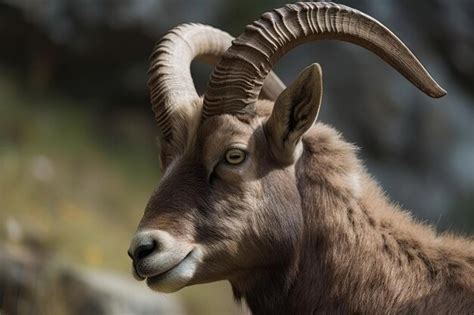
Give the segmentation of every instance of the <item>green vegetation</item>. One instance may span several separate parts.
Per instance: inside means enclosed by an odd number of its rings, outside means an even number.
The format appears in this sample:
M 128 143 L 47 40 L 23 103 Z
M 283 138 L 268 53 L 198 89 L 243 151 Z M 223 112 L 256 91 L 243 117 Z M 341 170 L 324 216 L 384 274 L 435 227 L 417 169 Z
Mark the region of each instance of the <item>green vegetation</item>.
M 141 124 L 128 128 L 126 120 L 112 124 L 116 134 L 113 145 L 103 145 L 106 140 L 99 130 L 102 126 L 94 123 L 90 112 L 83 110 L 80 104 L 64 104 L 71 101 L 56 97 L 36 97 L 31 94 L 27 96 L 3 79 L 0 83 L 0 134 L 4 135 L 0 141 L 0 192 L 2 201 L 0 219 L 3 223 L 9 219 L 18 221 L 25 229 L 44 236 L 52 241 L 59 254 L 68 256 L 76 262 L 122 270 L 129 268 L 126 254 L 127 240 L 132 233 L 150 192 L 159 176 L 157 161 L 152 150 L 141 140 L 138 146 L 132 132 L 147 134 Z

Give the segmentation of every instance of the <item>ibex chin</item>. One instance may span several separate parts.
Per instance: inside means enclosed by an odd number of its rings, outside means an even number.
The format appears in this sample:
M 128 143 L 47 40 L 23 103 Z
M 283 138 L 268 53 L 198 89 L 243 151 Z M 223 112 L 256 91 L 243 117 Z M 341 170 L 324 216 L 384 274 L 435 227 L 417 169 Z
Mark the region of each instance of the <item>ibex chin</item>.
M 432 228 L 416 222 L 404 211 L 389 201 L 382 190 L 366 171 L 357 156 L 354 146 L 344 141 L 334 129 L 315 121 L 321 104 L 322 88 L 321 68 L 316 63 L 305 69 L 287 89 L 271 71 L 272 66 L 286 53 L 299 44 L 320 39 L 335 39 L 353 43 L 374 52 L 429 96 L 437 98 L 446 94 L 401 40 L 378 21 L 352 8 L 327 2 L 308 2 L 288 5 L 264 14 L 231 43 L 231 37 L 223 32 L 204 25 L 182 25 L 169 32 L 157 45 L 152 55 L 149 84 L 154 112 L 160 129 L 162 176 L 160 184 L 150 199 L 129 250 L 136 278 L 147 281 L 149 287 L 160 292 L 174 292 L 186 286 L 226 279 L 230 282 L 236 299 L 243 299 L 254 314 L 352 314 L 474 314 L 474 241 L 447 235 L 437 235 Z M 215 65 L 203 98 L 197 96 L 190 73 L 190 63 L 198 56 Z

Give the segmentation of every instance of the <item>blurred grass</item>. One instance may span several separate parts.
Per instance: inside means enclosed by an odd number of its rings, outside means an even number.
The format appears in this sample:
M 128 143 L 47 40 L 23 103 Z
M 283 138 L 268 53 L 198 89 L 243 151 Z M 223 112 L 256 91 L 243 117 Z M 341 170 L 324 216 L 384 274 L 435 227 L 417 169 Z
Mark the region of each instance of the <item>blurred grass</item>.
M 0 190 L 1 206 L 0 219 L 4 222 L 8 219 L 15 219 L 28 229 L 52 240 L 59 254 L 65 254 L 77 262 L 100 266 L 105 265 L 113 269 L 122 270 L 129 267 L 125 252 L 127 242 L 137 223 L 137 218 L 159 176 L 157 161 L 154 157 L 155 152 L 145 145 L 136 145 L 134 135 L 115 136 L 114 145 L 103 146 L 104 139 L 97 134 L 98 127 L 90 118 L 90 113 L 65 98 L 22 93 L 12 82 L 2 79 L 0 83 L 0 154 Z M 117 122 L 114 126 L 118 134 L 128 127 Z M 137 133 L 146 134 L 146 130 L 133 130 Z M 133 128 L 143 128 L 144 124 L 136 124 Z
M 159 179 L 158 150 L 155 144 L 152 115 L 147 116 L 136 112 L 118 110 L 104 118 L 92 102 L 86 106 L 64 97 L 32 91 L 23 92 L 15 80 L 0 76 L 0 223 L 15 222 L 29 233 L 46 241 L 62 259 L 80 264 L 129 273 L 130 263 L 126 253 L 127 247 L 149 197 Z M 218 283 L 184 289 L 179 294 L 191 314 L 238 314 L 238 309 L 233 304 L 228 284 Z M 2 233 L 0 241 L 5 241 L 6 234 Z

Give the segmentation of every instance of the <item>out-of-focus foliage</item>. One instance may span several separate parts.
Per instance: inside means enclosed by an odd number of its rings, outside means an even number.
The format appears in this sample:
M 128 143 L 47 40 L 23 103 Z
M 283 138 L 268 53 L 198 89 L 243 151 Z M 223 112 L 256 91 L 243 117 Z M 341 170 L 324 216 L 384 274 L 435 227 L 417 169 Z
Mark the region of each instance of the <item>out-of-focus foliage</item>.
M 199 22 L 216 26 L 235 35 L 266 10 L 283 5 L 285 1 L 149 0 L 136 1 L 80 0 L 9 0 L 0 3 L 0 155 L 0 227 L 3 244 L 23 231 L 55 253 L 54 259 L 127 273 L 130 264 L 124 252 L 149 196 L 159 180 L 158 151 L 155 141 L 157 133 L 149 107 L 146 86 L 148 57 L 157 39 L 173 26 L 185 22 Z M 428 98 L 375 56 L 353 45 L 326 41 L 302 46 L 289 53 L 275 68 L 287 84 L 309 63 L 318 62 L 323 65 L 325 84 L 324 103 L 320 120 L 333 125 L 343 132 L 345 138 L 359 145 L 368 169 L 381 183 L 391 197 L 401 203 L 418 217 L 437 225 L 440 230 L 448 229 L 460 232 L 474 232 L 474 43 L 474 2 L 467 0 L 444 1 L 344 0 L 340 2 L 369 13 L 391 28 L 410 47 L 449 94 L 439 101 Z M 190 314 L 218 314 L 235 312 L 228 286 L 217 284 L 185 289 L 179 296 Z M 204 91 L 210 68 L 196 64 L 193 69 L 198 90 Z

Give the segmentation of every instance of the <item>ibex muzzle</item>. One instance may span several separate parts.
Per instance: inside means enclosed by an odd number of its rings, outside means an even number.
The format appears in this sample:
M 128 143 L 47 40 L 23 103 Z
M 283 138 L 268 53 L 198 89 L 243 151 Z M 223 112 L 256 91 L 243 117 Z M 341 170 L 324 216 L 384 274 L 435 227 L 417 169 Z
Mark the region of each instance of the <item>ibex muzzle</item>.
M 145 230 L 137 233 L 133 239 L 129 249 L 129 255 L 132 259 L 134 263 L 133 268 L 133 274 L 138 281 L 147 278 L 148 285 L 160 291 L 171 292 L 178 290 L 185 286 L 192 278 L 200 260 L 200 249 L 196 246 L 190 243 L 182 241 L 161 230 Z

